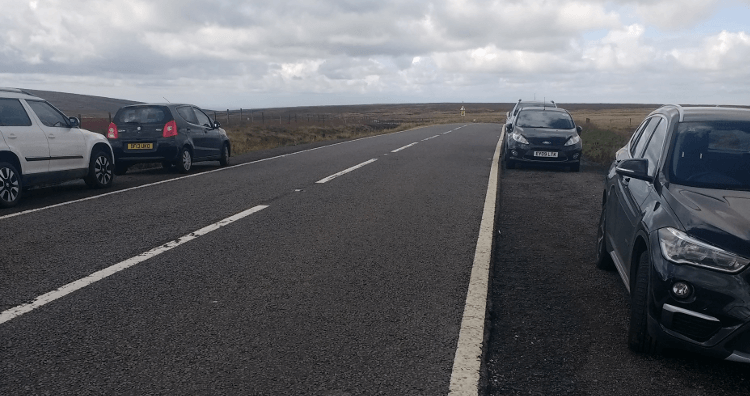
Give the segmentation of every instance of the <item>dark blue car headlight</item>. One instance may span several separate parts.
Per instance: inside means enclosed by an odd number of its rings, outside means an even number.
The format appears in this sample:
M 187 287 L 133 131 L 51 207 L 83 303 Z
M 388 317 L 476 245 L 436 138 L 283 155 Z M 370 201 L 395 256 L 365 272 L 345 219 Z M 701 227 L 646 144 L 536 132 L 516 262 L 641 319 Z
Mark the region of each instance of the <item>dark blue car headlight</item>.
M 658 236 L 662 254 L 664 258 L 678 264 L 684 264 L 713 269 L 725 272 L 734 273 L 738 272 L 745 268 L 750 262 L 750 260 L 693 238 L 682 232 L 673 228 L 667 227 L 658 230 Z
M 580 142 L 581 142 L 580 136 L 576 134 L 568 139 L 564 145 L 565 146 L 569 146 L 574 145 Z
M 529 143 L 525 137 L 519 133 L 518 132 L 514 132 L 510 134 L 510 138 L 515 141 L 522 144 L 526 144 L 528 145 Z

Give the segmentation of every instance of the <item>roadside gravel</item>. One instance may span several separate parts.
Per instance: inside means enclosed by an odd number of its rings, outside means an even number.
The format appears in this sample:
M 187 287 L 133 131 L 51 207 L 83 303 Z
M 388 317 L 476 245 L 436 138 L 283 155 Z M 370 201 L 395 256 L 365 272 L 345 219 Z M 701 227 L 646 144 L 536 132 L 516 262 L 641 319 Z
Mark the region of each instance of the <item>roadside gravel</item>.
M 503 171 L 500 183 L 496 246 L 490 295 L 492 324 L 486 362 L 486 395 L 750 395 L 750 366 L 717 360 L 677 351 L 669 351 L 653 356 L 635 354 L 626 347 L 626 330 L 628 325 L 629 299 L 618 273 L 597 270 L 594 263 L 594 248 L 605 168 L 584 162 L 579 173 L 544 167 L 527 167 Z

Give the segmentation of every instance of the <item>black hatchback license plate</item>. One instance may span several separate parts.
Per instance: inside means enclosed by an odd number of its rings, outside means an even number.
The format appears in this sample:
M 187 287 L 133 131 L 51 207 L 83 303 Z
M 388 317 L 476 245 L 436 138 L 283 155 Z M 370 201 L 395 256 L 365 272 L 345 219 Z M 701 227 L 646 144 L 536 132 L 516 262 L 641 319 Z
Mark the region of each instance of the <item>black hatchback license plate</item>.
M 149 150 L 153 149 L 153 143 L 128 143 L 127 148 L 127 149 L 132 150 Z

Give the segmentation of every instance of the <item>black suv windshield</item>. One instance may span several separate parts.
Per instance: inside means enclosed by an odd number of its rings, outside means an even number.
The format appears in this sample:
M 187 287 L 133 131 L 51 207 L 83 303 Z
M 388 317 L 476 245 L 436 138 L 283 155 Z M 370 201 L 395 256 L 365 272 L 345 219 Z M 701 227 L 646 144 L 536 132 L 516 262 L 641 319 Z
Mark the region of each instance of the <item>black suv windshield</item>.
M 705 121 L 707 122 L 679 122 L 673 144 L 671 159 L 668 169 L 671 181 L 677 184 L 706 188 L 737 190 L 750 190 L 750 126 L 750 122 Z
M 534 110 L 524 110 L 519 115 L 516 123 L 518 127 L 541 128 L 562 129 L 571 129 L 575 128 L 573 121 L 567 113 L 556 111 Z
M 128 107 L 120 109 L 115 116 L 114 123 L 138 123 L 142 124 L 157 123 L 165 123 L 171 120 L 168 109 L 162 106 L 140 106 L 136 107 Z

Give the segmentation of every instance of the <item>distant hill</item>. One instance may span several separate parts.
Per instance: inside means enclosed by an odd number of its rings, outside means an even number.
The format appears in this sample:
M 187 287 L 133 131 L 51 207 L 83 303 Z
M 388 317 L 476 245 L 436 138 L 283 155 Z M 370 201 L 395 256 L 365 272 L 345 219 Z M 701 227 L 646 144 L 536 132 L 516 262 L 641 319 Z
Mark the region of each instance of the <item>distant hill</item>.
M 75 116 L 108 118 L 110 113 L 114 116 L 115 112 L 122 106 L 140 103 L 133 101 L 95 96 L 49 91 L 42 91 L 26 89 L 27 91 L 48 101 L 69 116 Z

